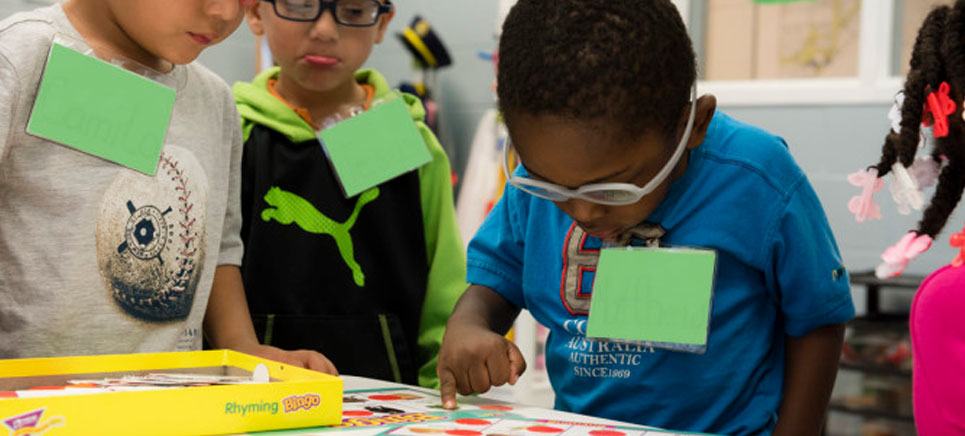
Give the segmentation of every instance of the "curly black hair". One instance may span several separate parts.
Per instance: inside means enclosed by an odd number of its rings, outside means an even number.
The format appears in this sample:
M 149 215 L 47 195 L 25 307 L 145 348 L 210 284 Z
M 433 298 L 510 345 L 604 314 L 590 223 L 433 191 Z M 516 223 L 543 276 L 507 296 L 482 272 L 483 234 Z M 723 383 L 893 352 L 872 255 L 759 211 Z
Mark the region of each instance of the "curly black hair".
M 675 134 L 678 120 L 690 99 L 690 89 L 696 78 L 696 63 L 693 48 L 680 14 L 669 0 L 520 0 L 510 12 L 504 24 L 499 46 L 498 93 L 500 108 L 508 118 L 517 113 L 539 116 L 550 115 L 582 121 L 606 123 L 619 138 L 632 138 L 649 130 L 657 130 L 668 139 Z
M 918 32 L 910 62 L 910 69 L 903 88 L 904 100 L 901 110 L 900 133 L 888 133 L 882 148 L 882 155 L 876 166 L 880 177 L 890 172 L 893 165 L 898 162 L 907 167 L 913 164 L 918 148 L 923 112 L 928 93 L 938 89 L 942 82 L 947 82 L 951 89 L 949 95 L 956 103 L 956 111 L 948 116 L 949 134 L 936 140 L 930 157 L 940 164 L 947 158 L 947 163 L 941 171 L 935 193 L 924 213 L 915 231 L 933 238 L 942 231 L 952 213 L 961 199 L 965 185 L 965 122 L 962 118 L 962 104 L 965 87 L 965 46 L 962 41 L 965 36 L 965 0 L 959 0 L 952 6 L 939 6 L 929 13 Z

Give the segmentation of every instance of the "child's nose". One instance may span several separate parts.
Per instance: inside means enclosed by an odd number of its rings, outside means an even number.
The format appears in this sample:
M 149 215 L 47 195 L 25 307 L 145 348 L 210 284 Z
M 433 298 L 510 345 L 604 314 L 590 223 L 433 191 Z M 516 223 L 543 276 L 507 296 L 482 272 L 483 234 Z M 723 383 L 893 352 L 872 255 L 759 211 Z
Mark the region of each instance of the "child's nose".
M 570 199 L 565 204 L 565 211 L 575 220 L 582 223 L 594 223 L 605 215 L 605 207 L 601 205 L 583 200 L 577 199 Z
M 207 15 L 220 18 L 225 21 L 232 21 L 239 17 L 243 10 L 243 5 L 251 2 L 248 0 L 205 0 L 204 8 Z
M 315 39 L 328 40 L 337 40 L 339 35 L 338 30 L 338 25 L 331 10 L 325 10 L 314 24 L 311 30 L 311 37 Z

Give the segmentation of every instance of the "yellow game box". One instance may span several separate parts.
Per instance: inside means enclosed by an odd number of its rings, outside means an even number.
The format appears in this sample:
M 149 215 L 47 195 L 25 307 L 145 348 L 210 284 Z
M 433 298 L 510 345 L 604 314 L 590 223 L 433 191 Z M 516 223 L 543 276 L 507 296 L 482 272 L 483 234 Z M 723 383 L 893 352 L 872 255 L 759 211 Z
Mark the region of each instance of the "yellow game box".
M 340 424 L 342 408 L 342 379 L 228 350 L 211 351 L 0 360 L 0 436 L 123 435 L 207 435 L 331 425 Z M 228 378 L 238 376 L 250 377 L 264 369 L 255 369 L 264 364 L 270 378 L 269 383 L 220 384 L 203 386 L 148 388 L 127 391 L 44 396 L 35 396 L 39 387 L 62 386 L 74 380 L 101 380 L 162 374 L 169 374 L 173 377 L 192 377 L 197 374 Z

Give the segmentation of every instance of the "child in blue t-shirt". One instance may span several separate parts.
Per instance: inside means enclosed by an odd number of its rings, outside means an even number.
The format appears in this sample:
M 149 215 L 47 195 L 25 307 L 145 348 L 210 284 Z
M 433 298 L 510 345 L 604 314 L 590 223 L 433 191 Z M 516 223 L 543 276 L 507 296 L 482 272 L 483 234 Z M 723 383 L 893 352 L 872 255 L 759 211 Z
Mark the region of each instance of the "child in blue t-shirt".
M 455 407 L 455 393 L 469 394 L 516 381 L 526 366 L 517 348 L 502 336 L 523 307 L 551 331 L 546 348 L 546 362 L 558 409 L 665 428 L 735 435 L 782 434 L 819 434 L 836 372 L 845 322 L 854 316 L 848 278 L 819 200 L 782 139 L 717 112 L 714 96 L 695 96 L 695 55 L 681 18 L 669 0 L 520 0 L 507 18 L 500 43 L 499 100 L 521 166 L 511 178 L 505 194 L 470 244 L 468 255 L 468 287 L 448 322 L 438 365 L 444 406 Z M 712 248 L 718 254 L 707 349 L 703 355 L 586 339 L 586 326 L 594 274 L 602 240 Z

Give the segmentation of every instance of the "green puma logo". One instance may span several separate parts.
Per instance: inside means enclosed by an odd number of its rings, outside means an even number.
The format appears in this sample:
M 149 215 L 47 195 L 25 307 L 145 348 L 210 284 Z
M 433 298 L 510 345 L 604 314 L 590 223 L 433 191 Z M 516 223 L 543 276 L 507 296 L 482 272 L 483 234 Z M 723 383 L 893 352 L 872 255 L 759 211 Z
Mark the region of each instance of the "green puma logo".
M 334 238 L 340 253 L 347 266 L 351 269 L 355 283 L 360 287 L 364 286 L 365 277 L 360 266 L 354 258 L 354 250 L 350 232 L 355 223 L 360 211 L 364 205 L 375 200 L 379 195 L 380 191 L 377 187 L 367 190 L 361 194 L 350 217 L 343 223 L 336 222 L 318 211 L 311 203 L 297 195 L 283 190 L 277 187 L 271 187 L 264 198 L 266 202 L 270 207 L 263 210 L 261 216 L 265 222 L 274 219 L 285 226 L 295 222 L 304 231 L 315 234 L 327 234 Z

